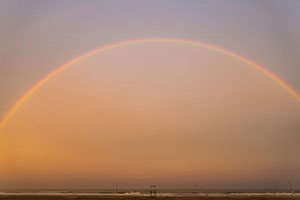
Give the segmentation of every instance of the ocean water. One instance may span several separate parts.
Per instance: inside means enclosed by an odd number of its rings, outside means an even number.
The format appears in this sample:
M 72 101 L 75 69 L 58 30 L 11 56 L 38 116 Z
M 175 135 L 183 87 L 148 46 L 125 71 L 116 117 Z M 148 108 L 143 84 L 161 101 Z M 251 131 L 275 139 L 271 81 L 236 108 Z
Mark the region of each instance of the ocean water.
M 119 191 L 113 190 L 39 190 L 31 191 L 33 190 L 15 191 L 17 190 L 1 191 L 0 189 L 0 195 L 5 196 L 149 196 L 151 191 L 146 189 L 142 190 L 134 190 L 130 189 L 126 190 L 123 190 L 117 190 Z M 222 197 L 245 196 L 300 196 L 300 191 L 291 192 L 283 190 L 247 190 L 249 191 L 243 190 L 206 190 L 208 191 L 202 190 L 197 191 L 189 190 L 169 190 L 157 189 L 157 196 L 165 197 L 169 196 L 188 197 L 201 196 Z

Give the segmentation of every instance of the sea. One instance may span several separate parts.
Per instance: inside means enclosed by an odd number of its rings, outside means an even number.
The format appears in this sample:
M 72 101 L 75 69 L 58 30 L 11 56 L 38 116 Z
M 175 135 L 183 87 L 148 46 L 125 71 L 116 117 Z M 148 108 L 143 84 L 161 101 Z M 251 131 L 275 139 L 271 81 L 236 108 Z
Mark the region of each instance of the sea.
M 267 190 L 239 190 L 235 189 L 229 190 L 216 190 L 212 189 L 208 190 L 200 190 L 178 189 L 156 189 L 156 193 L 151 195 L 155 195 L 159 197 L 195 197 L 199 196 L 220 197 L 248 196 L 289 196 L 291 197 L 296 196 L 300 196 L 300 191 L 276 190 L 271 189 Z M 108 189 L 106 190 L 0 190 L 0 196 L 150 196 L 150 189 L 126 189 L 116 190 Z

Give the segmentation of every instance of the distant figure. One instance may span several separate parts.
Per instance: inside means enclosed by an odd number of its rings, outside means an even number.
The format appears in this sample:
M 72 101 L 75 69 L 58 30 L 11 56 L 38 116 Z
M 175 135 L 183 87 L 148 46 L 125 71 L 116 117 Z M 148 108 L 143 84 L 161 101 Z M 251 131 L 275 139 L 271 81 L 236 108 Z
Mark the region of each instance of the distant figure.
M 154 197 L 152 198 L 156 197 L 157 193 L 156 189 L 156 185 L 150 185 L 150 197 Z

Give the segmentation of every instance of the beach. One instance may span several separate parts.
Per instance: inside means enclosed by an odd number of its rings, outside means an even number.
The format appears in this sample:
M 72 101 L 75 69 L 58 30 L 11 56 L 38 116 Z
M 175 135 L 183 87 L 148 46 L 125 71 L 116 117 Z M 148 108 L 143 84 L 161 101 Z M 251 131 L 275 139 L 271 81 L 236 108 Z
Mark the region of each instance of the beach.
M 201 196 L 203 197 L 198 196 L 190 197 L 178 196 L 160 197 L 138 196 L 111 196 L 109 195 L 105 196 L 83 195 L 85 196 L 77 195 L 71 196 L 69 195 L 65 196 L 61 195 L 61 196 L 38 195 L 37 195 L 0 195 L 0 199 L 3 200 L 71 200 L 106 200 L 152 200 L 150 199 L 157 200 L 211 200 L 224 200 L 222 199 L 231 200 L 292 200 L 290 199 L 296 200 L 300 199 L 300 197 L 298 196 L 243 196 L 227 197 L 221 196 L 217 197 Z

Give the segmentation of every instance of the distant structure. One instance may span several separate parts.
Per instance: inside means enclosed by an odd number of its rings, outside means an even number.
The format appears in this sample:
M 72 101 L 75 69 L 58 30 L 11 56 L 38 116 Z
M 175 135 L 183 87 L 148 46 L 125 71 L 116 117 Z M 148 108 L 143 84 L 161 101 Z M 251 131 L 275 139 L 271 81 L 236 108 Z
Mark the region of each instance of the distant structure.
M 119 186 L 117 182 L 116 184 L 116 192 L 120 191 L 119 190 Z
M 196 181 L 194 186 L 195 188 L 194 187 L 195 190 L 195 194 L 198 190 L 198 183 Z
M 288 181 L 289 188 L 292 195 L 294 194 L 294 190 L 292 188 L 290 181 Z
M 157 194 L 156 185 L 150 185 L 150 197 L 154 197 L 153 198 L 157 196 Z

